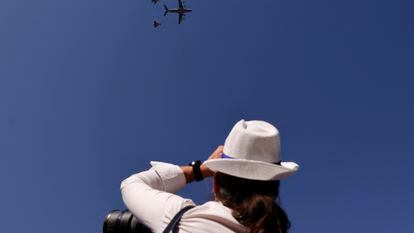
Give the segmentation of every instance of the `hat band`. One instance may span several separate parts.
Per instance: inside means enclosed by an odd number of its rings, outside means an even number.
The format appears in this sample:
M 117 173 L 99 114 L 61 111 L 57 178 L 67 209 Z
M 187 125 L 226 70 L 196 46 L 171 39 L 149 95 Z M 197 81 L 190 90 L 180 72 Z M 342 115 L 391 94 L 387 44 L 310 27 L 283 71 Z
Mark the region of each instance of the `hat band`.
M 234 158 L 223 153 L 222 153 L 221 157 L 223 158 L 232 159 L 237 159 L 235 158 Z M 281 165 L 281 161 L 277 162 L 271 164 L 280 165 Z

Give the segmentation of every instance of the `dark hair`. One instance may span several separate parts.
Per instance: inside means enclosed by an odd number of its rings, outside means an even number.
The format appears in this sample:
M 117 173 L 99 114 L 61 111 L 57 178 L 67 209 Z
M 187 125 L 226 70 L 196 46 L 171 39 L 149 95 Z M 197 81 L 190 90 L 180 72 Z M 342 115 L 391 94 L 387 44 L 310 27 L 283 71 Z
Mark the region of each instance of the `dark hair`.
M 279 195 L 279 189 L 280 183 L 278 180 L 274 181 L 259 181 L 240 178 L 217 172 L 215 175 L 216 189 L 217 187 L 216 198 L 233 211 L 232 214 L 237 221 L 248 228 L 248 233 L 286 233 L 291 225 L 289 220 L 284 210 L 279 205 L 276 200 Z

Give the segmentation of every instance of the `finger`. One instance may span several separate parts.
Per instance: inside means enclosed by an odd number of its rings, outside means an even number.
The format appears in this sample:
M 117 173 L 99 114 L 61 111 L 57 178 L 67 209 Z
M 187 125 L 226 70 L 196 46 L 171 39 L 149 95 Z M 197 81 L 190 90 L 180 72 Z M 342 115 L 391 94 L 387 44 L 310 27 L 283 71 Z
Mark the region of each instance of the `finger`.
M 219 145 L 215 151 L 214 153 L 217 154 L 221 154 L 223 151 L 223 146 L 221 145 Z
M 213 156 L 211 157 L 216 158 L 221 158 L 221 154 L 223 153 L 223 146 L 221 145 L 219 146 L 218 146 L 216 150 L 213 152 Z
M 218 146 L 216 150 L 208 157 L 208 160 L 213 159 L 219 158 L 221 157 L 222 149 L 223 151 L 222 146 Z

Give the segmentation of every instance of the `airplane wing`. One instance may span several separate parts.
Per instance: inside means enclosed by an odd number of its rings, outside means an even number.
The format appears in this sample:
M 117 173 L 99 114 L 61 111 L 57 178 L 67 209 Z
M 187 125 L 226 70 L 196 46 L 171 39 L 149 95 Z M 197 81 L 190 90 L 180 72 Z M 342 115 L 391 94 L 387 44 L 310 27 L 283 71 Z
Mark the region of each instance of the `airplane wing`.
M 182 0 L 178 0 L 179 9 L 180 8 L 184 8 Z
M 178 24 L 180 24 L 183 18 L 184 14 L 179 14 L 179 18 L 178 21 L 179 19 Z

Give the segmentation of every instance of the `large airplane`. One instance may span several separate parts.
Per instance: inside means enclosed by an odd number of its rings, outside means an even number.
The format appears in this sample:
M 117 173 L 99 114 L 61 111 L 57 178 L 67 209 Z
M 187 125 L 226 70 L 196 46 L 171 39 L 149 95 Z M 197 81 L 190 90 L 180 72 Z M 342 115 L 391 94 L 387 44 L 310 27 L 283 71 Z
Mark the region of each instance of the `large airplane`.
M 178 24 L 180 24 L 183 19 L 183 18 L 185 15 L 185 13 L 188 13 L 192 11 L 191 9 L 185 7 L 183 4 L 182 0 L 178 0 L 178 8 L 172 9 L 170 9 L 164 4 L 165 11 L 164 16 L 166 16 L 168 12 L 175 13 L 177 13 L 179 18 L 178 19 Z

